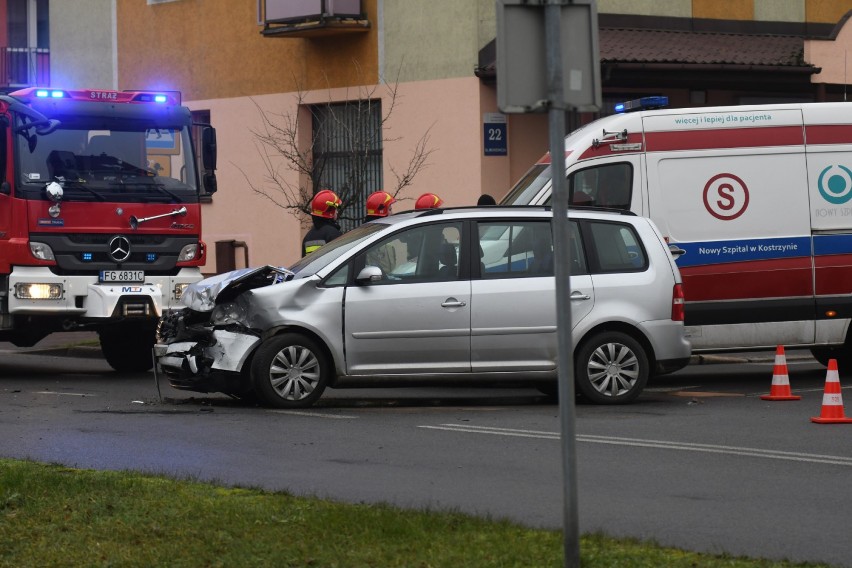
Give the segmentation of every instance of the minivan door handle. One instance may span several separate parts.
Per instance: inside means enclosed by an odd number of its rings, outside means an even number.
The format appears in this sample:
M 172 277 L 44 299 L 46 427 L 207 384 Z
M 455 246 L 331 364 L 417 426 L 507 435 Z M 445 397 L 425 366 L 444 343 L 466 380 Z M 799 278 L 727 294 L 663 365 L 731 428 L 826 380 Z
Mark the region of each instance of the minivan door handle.
M 572 291 L 571 295 L 570 296 L 570 300 L 588 300 L 592 297 L 591 296 L 587 294 L 585 294 L 579 291 Z
M 453 297 L 450 297 L 444 301 L 441 305 L 446 308 L 461 307 L 466 306 L 466 302 L 460 301 Z

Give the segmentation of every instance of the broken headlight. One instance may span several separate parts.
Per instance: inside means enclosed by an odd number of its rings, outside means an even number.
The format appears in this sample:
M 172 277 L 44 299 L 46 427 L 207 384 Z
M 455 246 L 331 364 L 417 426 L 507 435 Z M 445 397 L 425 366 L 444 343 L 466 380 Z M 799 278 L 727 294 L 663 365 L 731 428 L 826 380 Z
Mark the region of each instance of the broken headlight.
M 214 325 L 221 326 L 236 323 L 242 323 L 245 317 L 245 308 L 236 302 L 226 302 L 215 307 L 211 314 L 211 321 Z

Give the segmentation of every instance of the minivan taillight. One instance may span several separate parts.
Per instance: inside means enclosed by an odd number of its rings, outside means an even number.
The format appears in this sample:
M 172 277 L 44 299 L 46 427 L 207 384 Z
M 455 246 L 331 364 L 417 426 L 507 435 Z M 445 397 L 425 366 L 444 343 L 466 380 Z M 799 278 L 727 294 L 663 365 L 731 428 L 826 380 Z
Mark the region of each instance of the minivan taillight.
M 671 319 L 674 321 L 684 321 L 684 298 L 683 285 L 678 283 L 673 286 Z

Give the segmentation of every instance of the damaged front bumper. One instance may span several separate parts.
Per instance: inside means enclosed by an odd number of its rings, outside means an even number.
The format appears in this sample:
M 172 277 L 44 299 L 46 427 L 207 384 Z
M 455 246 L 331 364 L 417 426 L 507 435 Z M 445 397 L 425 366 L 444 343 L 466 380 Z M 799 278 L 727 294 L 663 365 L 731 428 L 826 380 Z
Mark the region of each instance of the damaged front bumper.
M 250 356 L 261 341 L 260 333 L 247 327 L 246 323 L 228 313 L 216 315 L 217 308 L 236 302 L 241 295 L 254 289 L 281 283 L 293 278 L 293 273 L 283 268 L 266 266 L 258 268 L 247 268 L 217 275 L 191 284 L 184 292 L 180 300 L 185 309 L 165 312 L 159 321 L 157 331 L 158 343 L 154 346 L 155 364 L 168 379 L 173 388 L 201 392 L 221 392 L 238 395 L 252 391 L 250 375 L 245 367 Z
M 224 330 L 213 330 L 208 341 L 177 341 L 170 343 L 159 343 L 154 346 L 155 362 L 167 377 L 172 387 L 177 389 L 204 392 L 242 392 L 250 389 L 247 374 L 242 373 L 245 364 L 250 355 L 261 340 L 258 336 Z

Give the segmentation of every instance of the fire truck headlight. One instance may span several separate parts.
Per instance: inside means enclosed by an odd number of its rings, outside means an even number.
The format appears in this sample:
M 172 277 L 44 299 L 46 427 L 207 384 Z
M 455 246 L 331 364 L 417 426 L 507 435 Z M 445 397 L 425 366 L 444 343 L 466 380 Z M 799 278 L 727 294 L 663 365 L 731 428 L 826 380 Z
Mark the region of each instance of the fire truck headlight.
M 198 250 L 198 243 L 193 244 L 185 245 L 181 250 L 177 260 L 179 262 L 183 262 L 190 261 L 196 258 Z
M 180 300 L 185 290 L 189 287 L 189 283 L 176 283 L 173 292 L 173 300 Z
M 51 261 L 55 260 L 54 254 L 51 248 L 47 244 L 38 242 L 30 242 L 29 244 L 32 255 L 37 259 L 42 260 Z
M 19 299 L 26 299 L 39 300 L 43 299 L 54 300 L 62 298 L 64 292 L 62 284 L 54 283 L 17 283 L 15 286 L 15 296 Z

